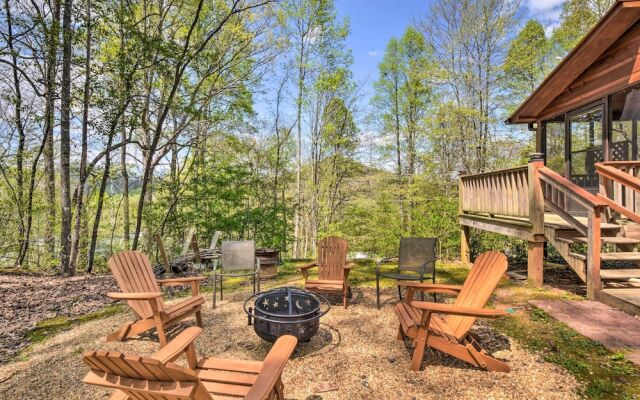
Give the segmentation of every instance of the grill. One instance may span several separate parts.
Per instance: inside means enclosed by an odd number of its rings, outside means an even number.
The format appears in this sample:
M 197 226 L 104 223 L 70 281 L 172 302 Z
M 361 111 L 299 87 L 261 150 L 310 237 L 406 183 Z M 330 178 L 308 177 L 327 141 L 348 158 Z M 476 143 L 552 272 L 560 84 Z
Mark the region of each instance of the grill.
M 298 288 L 284 287 L 256 294 L 247 299 L 244 304 L 244 310 L 247 314 L 249 325 L 253 324 L 256 334 L 263 339 L 268 341 L 273 342 L 279 337 L 286 334 L 296 336 L 299 342 L 307 342 L 316 334 L 319 328 L 320 317 L 326 314 L 330 308 L 328 300 L 322 296 Z

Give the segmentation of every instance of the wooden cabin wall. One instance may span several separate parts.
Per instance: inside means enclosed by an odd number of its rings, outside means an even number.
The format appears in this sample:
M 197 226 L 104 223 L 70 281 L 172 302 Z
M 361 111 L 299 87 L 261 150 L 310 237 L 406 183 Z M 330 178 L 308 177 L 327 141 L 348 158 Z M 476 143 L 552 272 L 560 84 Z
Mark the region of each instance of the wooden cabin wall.
M 586 70 L 561 94 L 549 104 L 541 114 L 543 119 L 547 119 L 564 112 L 569 111 L 590 103 L 610 93 L 617 91 L 640 81 L 640 21 L 633 26 L 622 36 L 593 64 Z

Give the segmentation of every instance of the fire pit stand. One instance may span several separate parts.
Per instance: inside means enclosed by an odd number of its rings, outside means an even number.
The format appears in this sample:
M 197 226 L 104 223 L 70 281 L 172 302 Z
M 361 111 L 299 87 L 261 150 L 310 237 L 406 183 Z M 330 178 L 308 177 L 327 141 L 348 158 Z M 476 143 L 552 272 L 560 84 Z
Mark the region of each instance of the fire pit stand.
M 243 307 L 248 316 L 249 325 L 253 324 L 256 334 L 263 339 L 268 341 L 273 342 L 279 337 L 286 334 L 296 336 L 299 342 L 307 342 L 316 334 L 319 328 L 320 318 L 330 310 L 330 303 L 323 296 L 300 289 L 291 287 L 283 287 L 256 294 L 246 300 Z

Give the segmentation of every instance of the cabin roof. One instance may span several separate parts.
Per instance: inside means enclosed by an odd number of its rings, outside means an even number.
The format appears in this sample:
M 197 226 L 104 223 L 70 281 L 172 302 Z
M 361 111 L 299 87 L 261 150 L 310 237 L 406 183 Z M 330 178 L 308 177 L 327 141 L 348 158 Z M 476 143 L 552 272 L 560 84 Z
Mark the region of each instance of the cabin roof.
M 640 19 L 640 0 L 618 0 L 592 29 L 556 67 L 537 88 L 519 107 L 508 119 L 507 123 L 514 124 L 535 122 L 547 106 L 562 93 L 611 46 L 631 27 Z

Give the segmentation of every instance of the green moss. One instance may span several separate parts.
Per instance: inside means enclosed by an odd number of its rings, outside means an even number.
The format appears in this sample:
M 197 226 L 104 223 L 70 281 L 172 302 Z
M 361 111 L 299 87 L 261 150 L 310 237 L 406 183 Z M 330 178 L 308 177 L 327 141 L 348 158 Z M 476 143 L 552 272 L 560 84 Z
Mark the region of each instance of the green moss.
M 20 360 L 25 360 L 33 345 L 42 342 L 55 335 L 61 332 L 69 329 L 80 324 L 107 317 L 114 315 L 123 311 L 123 304 L 114 304 L 106 307 L 98 311 L 73 318 L 65 317 L 57 317 L 44 320 L 38 322 L 35 328 L 28 332 L 27 337 L 29 339 L 30 345 L 20 351 L 15 357 Z
M 640 397 L 640 369 L 625 358 L 624 354 L 611 352 L 600 344 L 581 335 L 566 325 L 554 319 L 541 309 L 531 308 L 519 314 L 499 319 L 491 322 L 497 330 L 517 340 L 526 348 L 538 352 L 545 361 L 561 366 L 573 375 L 581 385 L 580 394 L 583 398 L 592 399 L 630 399 Z

